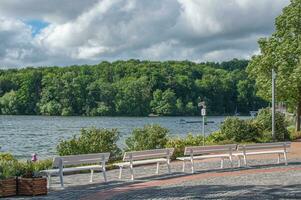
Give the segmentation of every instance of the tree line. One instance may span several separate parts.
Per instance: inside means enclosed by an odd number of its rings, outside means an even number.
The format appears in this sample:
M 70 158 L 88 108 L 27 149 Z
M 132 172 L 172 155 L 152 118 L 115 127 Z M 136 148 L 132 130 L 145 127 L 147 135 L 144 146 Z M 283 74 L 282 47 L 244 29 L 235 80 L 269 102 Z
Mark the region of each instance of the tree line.
M 204 100 L 207 105 L 207 114 L 212 115 L 219 115 L 234 114 L 235 112 L 244 113 L 266 106 L 267 102 L 256 96 L 255 81 L 249 78 L 245 70 L 248 64 L 246 60 L 235 59 L 227 62 L 217 63 L 196 63 L 188 61 L 167 61 L 163 62 L 134 60 L 109 62 L 104 61 L 96 65 L 87 65 L 63 67 L 47 67 L 0 70 L 0 114 L 49 115 L 61 115 L 66 116 L 73 115 L 96 116 L 146 116 L 152 113 L 165 116 L 184 115 L 199 115 L 198 102 Z

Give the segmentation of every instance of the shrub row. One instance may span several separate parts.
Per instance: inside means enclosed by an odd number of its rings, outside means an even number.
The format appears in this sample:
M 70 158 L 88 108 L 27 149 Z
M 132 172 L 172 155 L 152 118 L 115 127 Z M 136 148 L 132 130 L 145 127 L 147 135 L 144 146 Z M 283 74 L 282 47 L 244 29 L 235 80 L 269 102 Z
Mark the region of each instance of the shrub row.
M 271 113 L 269 109 L 262 109 L 256 118 L 245 120 L 234 117 L 227 118 L 221 126 L 220 130 L 211 134 L 205 138 L 206 145 L 215 144 L 244 143 L 263 142 L 269 142 L 273 141 L 271 134 Z M 134 129 L 131 135 L 125 141 L 126 146 L 123 150 L 128 151 L 137 151 L 151 149 L 170 147 L 175 148 L 174 156 L 181 156 L 185 146 L 192 146 L 203 145 L 203 136 L 189 134 L 183 138 L 177 137 L 171 138 L 170 136 L 169 130 L 158 125 L 148 125 L 142 128 L 138 128 Z M 79 137 L 74 136 L 71 140 L 62 140 L 57 147 L 58 155 L 68 155 L 103 152 L 111 152 L 113 160 L 121 159 L 121 149 L 117 146 L 117 142 L 119 139 L 119 132 L 115 129 L 110 130 L 91 128 L 89 129 L 82 129 Z M 276 113 L 276 134 L 275 141 L 282 141 L 290 139 L 289 133 L 287 129 L 287 123 L 283 114 L 279 113 Z

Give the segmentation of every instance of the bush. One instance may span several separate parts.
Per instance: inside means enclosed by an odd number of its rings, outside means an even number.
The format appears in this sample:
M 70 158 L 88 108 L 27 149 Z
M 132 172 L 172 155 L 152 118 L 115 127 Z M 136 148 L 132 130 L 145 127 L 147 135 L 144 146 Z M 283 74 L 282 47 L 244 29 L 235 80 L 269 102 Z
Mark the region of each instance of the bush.
M 137 128 L 133 130 L 130 137 L 127 138 L 125 142 L 127 146 L 125 151 L 136 151 L 152 149 L 164 148 L 166 144 L 168 139 L 167 139 L 169 131 L 169 130 L 158 125 L 147 125 L 142 128 Z
M 260 137 L 260 135 L 259 128 L 254 124 L 252 120 L 242 120 L 236 117 L 228 117 L 224 122 L 221 127 L 221 134 L 224 135 L 224 139 L 236 142 L 258 142 Z
M 14 159 L 14 156 L 12 154 L 8 153 L 0 153 L 0 161 L 17 161 L 15 157 Z
M 111 154 L 111 159 L 114 160 L 120 158 L 121 152 L 117 145 L 117 141 L 119 140 L 119 133 L 116 128 L 111 130 L 105 129 L 98 129 L 94 128 L 82 129 L 79 137 L 73 136 L 73 138 L 69 140 L 62 140 L 57 146 L 57 151 L 60 156 L 67 155 L 73 155 L 93 153 L 110 152 Z
M 188 134 L 185 138 L 172 138 L 167 141 L 166 146 L 168 148 L 175 148 L 174 155 L 173 153 L 172 159 L 175 159 L 176 157 L 183 156 L 185 147 L 190 146 L 199 146 L 203 145 L 203 137 L 202 135 L 198 135 L 194 136 L 192 134 Z
M 214 132 L 207 136 L 206 139 L 206 145 L 217 145 L 230 144 L 235 143 L 234 141 L 226 139 L 225 135 L 221 133 L 220 129 L 219 131 Z
M 257 125 L 262 133 L 262 138 L 260 138 L 264 141 L 272 141 L 271 130 L 272 132 L 272 114 L 271 109 L 267 108 L 260 110 L 260 111 L 258 115 L 254 120 L 254 121 Z M 280 141 L 289 140 L 290 138 L 289 132 L 288 132 L 287 128 L 288 124 L 285 119 L 285 115 L 279 112 L 275 112 L 275 137 L 276 141 Z
M 290 139 L 293 141 L 300 139 L 301 139 L 301 132 L 300 131 L 296 131 L 295 128 L 294 124 L 293 126 L 290 126 L 286 129 L 288 129 L 290 135 Z
M 13 160 L 7 161 L 1 160 L 0 163 L 0 180 L 3 179 L 11 178 L 17 176 L 18 174 L 19 167 L 18 166 L 18 162 L 16 161 L 11 161 Z

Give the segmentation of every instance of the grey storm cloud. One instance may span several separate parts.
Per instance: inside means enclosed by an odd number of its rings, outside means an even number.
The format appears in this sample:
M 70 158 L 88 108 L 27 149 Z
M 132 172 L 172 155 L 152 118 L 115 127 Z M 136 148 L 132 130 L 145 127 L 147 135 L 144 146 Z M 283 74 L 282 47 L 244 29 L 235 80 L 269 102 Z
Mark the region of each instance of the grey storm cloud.
M 84 0 L 23 0 L 21 4 L 19 0 L 1 0 L 0 7 L 0 68 L 32 66 L 80 64 L 85 63 L 90 64 L 97 63 L 103 60 L 135 59 L 164 60 L 222 61 L 234 58 L 248 58 L 258 52 L 257 40 L 261 37 L 266 37 L 274 31 L 274 19 L 289 2 L 289 0 L 177 0 Z M 31 34 L 35 28 L 25 22 L 35 20 L 47 22 L 49 25 L 41 30 L 38 34 Z

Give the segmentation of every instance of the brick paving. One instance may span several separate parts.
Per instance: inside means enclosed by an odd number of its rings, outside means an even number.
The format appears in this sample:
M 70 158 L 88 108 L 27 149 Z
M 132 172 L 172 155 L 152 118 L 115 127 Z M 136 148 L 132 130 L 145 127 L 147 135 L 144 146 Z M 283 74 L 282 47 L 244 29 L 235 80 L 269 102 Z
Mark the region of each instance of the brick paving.
M 47 196 L 34 197 L 33 199 L 111 199 L 115 200 L 146 199 L 250 199 L 301 199 L 301 143 L 293 143 L 292 149 L 289 155 L 289 165 L 277 164 L 277 156 L 268 156 L 252 157 L 249 163 L 253 167 L 241 168 L 237 168 L 237 166 L 233 169 L 228 168 L 221 170 L 219 160 L 214 160 L 198 162 L 196 164 L 197 173 L 193 175 L 189 173 L 189 165 L 185 174 L 181 172 L 182 166 L 182 162 L 172 162 L 172 174 L 166 174 L 168 168 L 163 165 L 160 168 L 160 172 L 159 176 L 155 175 L 156 168 L 154 165 L 148 166 L 142 166 L 135 168 L 136 181 L 129 181 L 129 170 L 124 170 L 123 180 L 118 180 L 118 170 L 109 170 L 107 174 L 109 182 L 104 184 L 102 174 L 95 174 L 94 183 L 89 183 L 89 174 L 78 174 L 65 176 L 65 189 L 60 189 L 58 178 L 53 178 L 53 187 Z M 7 199 L 30 199 L 29 197 L 9 198 Z M 226 163 L 225 167 L 229 167 L 229 163 Z

